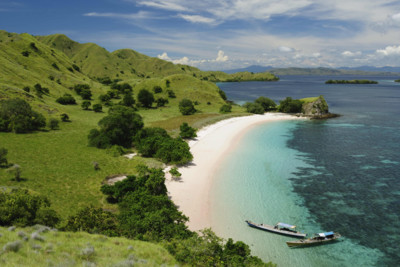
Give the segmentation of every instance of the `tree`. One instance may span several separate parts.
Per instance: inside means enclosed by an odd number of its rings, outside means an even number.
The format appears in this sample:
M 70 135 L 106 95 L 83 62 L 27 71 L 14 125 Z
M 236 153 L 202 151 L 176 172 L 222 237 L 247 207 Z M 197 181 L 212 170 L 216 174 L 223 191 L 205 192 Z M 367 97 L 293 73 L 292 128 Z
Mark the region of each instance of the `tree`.
M 76 100 L 75 99 L 72 95 L 68 94 L 64 94 L 63 96 L 56 99 L 56 102 L 63 105 L 74 105 L 76 104 Z
M 83 110 L 88 110 L 91 105 L 91 102 L 87 100 L 86 100 L 82 102 L 81 106 Z
M 40 129 L 46 125 L 46 121 L 43 115 L 37 112 L 33 111 L 30 105 L 24 100 L 17 98 L 11 99 L 0 101 L 0 131 L 20 133 L 24 133 L 29 132 Z
M 116 105 L 109 109 L 108 115 L 101 119 L 98 123 L 100 130 L 95 129 L 91 130 L 88 137 L 90 146 L 94 146 L 100 148 L 107 148 L 113 145 L 119 145 L 127 148 L 132 145 L 132 138 L 143 126 L 143 122 L 142 117 L 138 114 L 133 109 L 124 106 Z
M 52 131 L 53 130 L 59 129 L 59 120 L 54 118 L 50 118 L 49 123 L 49 127 Z
M 220 89 L 219 88 L 218 92 L 221 97 L 223 100 L 227 100 L 227 96 L 226 96 L 225 92 Z
M 265 110 L 264 110 L 263 106 L 257 103 L 254 103 L 248 102 L 244 104 L 245 109 L 246 107 L 247 112 L 257 114 L 264 114 Z
M 276 103 L 272 100 L 269 98 L 262 96 L 255 100 L 255 103 L 257 103 L 261 105 L 264 109 L 265 111 L 269 111 L 277 109 L 276 108 Z
M 152 93 L 145 89 L 141 89 L 138 94 L 137 98 L 139 102 L 140 102 L 143 107 L 149 108 L 151 107 L 153 102 L 154 102 L 154 97 Z
M 13 189 L 10 191 L 0 191 L 0 226 L 9 226 L 13 225 L 20 226 L 31 226 L 37 224 L 47 225 L 53 227 L 59 222 L 60 218 L 55 211 L 50 208 L 50 201 L 46 197 L 37 195 L 31 195 L 27 189 Z
M 93 111 L 98 113 L 101 112 L 102 112 L 102 105 L 100 104 L 94 104 L 92 107 Z
M 61 121 L 66 122 L 70 121 L 69 118 L 68 114 L 64 113 L 62 113 L 61 115 L 60 113 Z
M 284 100 L 280 101 L 280 105 L 279 105 L 278 109 L 280 112 L 289 113 L 296 113 L 301 112 L 302 108 L 302 102 L 299 100 L 294 100 L 290 97 L 286 97 Z
M 135 100 L 133 96 L 131 91 L 126 91 L 122 100 L 122 105 L 129 107 L 133 107 L 134 103 L 135 105 Z
M 184 115 L 190 115 L 195 113 L 196 111 L 196 110 L 191 100 L 187 99 L 182 99 L 179 103 L 179 109 L 183 116 Z
M 153 89 L 154 93 L 157 94 L 162 92 L 162 88 L 159 86 L 154 86 Z
M 161 97 L 156 100 L 157 107 L 162 107 L 166 105 L 168 103 L 169 103 L 168 99 Z
M 194 128 L 193 128 L 188 125 L 188 123 L 184 122 L 180 127 L 180 134 L 181 138 L 186 139 L 197 137 L 196 131 L 198 130 Z
M 2 147 L 0 149 L 0 167 L 6 167 L 8 166 L 8 162 L 6 157 L 8 153 L 8 150 Z
M 224 114 L 225 113 L 230 113 L 232 109 L 232 105 L 228 104 L 225 104 L 221 106 L 219 112 Z

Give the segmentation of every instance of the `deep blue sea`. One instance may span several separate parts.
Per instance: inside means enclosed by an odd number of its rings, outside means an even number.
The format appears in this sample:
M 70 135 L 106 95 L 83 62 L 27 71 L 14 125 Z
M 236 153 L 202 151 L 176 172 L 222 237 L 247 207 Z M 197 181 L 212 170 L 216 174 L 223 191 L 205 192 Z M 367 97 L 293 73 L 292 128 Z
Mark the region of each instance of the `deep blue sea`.
M 284 76 L 277 82 L 258 82 L 218 83 L 219 87 L 226 92 L 229 99 L 241 104 L 264 95 L 278 102 L 288 96 L 296 99 L 323 95 L 328 103 L 331 112 L 343 115 L 338 118 L 326 120 L 300 120 L 273 122 L 257 126 L 245 135 L 238 146 L 227 157 L 218 169 L 212 192 L 214 206 L 212 210 L 213 229 L 220 235 L 244 241 L 250 245 L 253 252 L 264 260 L 274 262 L 281 266 L 399 266 L 400 222 L 400 83 L 393 82 L 400 77 L 312 76 Z M 343 235 L 342 241 L 323 246 L 289 249 L 285 242 L 293 238 L 276 235 L 250 228 L 245 223 L 246 218 L 259 223 L 273 224 L 280 221 L 296 225 L 308 234 L 332 230 Z M 367 79 L 379 81 L 377 85 L 328 85 L 323 82 L 329 79 Z

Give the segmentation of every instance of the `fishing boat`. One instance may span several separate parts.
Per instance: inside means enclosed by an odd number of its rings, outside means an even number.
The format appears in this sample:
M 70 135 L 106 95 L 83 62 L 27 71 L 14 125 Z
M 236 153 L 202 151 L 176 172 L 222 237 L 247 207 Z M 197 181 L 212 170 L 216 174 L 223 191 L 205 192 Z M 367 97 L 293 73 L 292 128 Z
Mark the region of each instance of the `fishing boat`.
M 275 226 L 263 224 L 260 224 L 254 223 L 246 219 L 246 223 L 251 227 L 279 234 L 296 237 L 304 238 L 306 235 L 305 233 L 301 233 L 297 231 L 296 230 L 296 226 L 284 223 L 278 222 Z
M 306 246 L 322 244 L 333 241 L 341 237 L 340 233 L 335 233 L 331 231 L 331 232 L 322 233 L 314 234 L 311 238 L 292 241 L 290 241 L 286 242 L 289 247 L 293 247 Z

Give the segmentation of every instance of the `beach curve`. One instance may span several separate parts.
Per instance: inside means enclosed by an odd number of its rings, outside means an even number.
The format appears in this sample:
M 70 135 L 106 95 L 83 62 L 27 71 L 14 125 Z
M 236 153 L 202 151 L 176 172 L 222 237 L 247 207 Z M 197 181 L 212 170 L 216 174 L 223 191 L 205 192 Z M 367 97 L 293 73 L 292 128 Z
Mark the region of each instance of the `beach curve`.
M 197 138 L 189 141 L 190 150 L 194 157 L 192 162 L 178 169 L 182 176 L 177 180 L 171 179 L 171 175 L 167 175 L 166 184 L 170 198 L 189 219 L 188 226 L 190 230 L 196 231 L 211 227 L 210 212 L 211 205 L 209 195 L 210 189 L 212 185 L 214 174 L 221 161 L 240 140 L 244 134 L 256 125 L 279 120 L 288 120 L 301 119 L 295 116 L 279 113 L 268 113 L 261 115 L 254 115 L 227 119 L 205 127 L 199 130 L 197 134 Z

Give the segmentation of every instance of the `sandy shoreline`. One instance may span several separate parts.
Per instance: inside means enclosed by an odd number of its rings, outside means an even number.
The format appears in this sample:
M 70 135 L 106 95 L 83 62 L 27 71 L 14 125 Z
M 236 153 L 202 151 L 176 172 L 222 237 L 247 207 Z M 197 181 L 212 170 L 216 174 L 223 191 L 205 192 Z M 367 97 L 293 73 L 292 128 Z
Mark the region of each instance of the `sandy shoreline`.
M 210 207 L 209 192 L 212 185 L 213 175 L 220 162 L 224 157 L 235 145 L 246 132 L 256 125 L 270 121 L 299 119 L 297 117 L 290 115 L 278 113 L 268 113 L 263 115 L 256 115 L 241 117 L 231 118 L 203 128 L 197 133 L 198 137 L 196 139 L 189 142 L 194 159 L 188 166 L 178 168 L 182 175 L 181 179 L 177 181 L 172 180 L 167 176 L 166 184 L 169 195 L 173 201 L 184 214 L 190 218 L 188 225 L 191 230 L 197 231 L 211 226 L 210 217 Z

